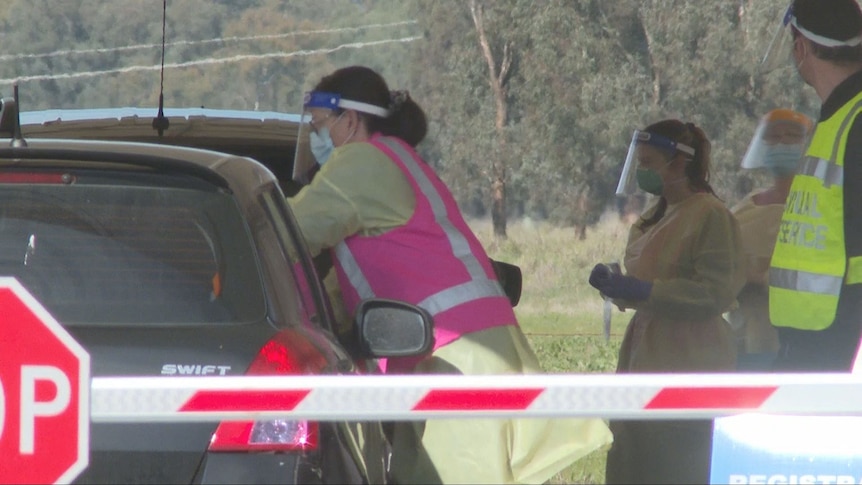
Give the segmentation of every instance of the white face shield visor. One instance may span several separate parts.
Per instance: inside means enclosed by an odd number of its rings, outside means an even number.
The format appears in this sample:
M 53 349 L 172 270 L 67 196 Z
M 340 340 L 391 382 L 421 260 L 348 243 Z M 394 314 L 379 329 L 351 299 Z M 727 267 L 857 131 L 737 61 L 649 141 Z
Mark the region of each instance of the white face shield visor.
M 792 65 L 791 57 L 793 46 L 792 28 L 796 29 L 799 33 L 811 41 L 824 47 L 857 46 L 862 44 L 862 37 L 857 36 L 846 40 L 838 40 L 825 37 L 814 33 L 800 26 L 797 21 L 791 3 L 786 10 L 768 46 L 765 54 L 758 69 L 760 73 L 765 74 L 782 67 Z
M 323 92 L 307 92 L 304 97 L 302 114 L 297 137 L 297 142 L 292 175 L 293 180 L 303 185 L 309 182 L 318 165 L 324 163 L 329 152 L 333 149 L 332 142 L 325 124 L 330 118 L 335 119 L 340 115 L 337 111 L 352 110 L 386 118 L 390 114 L 387 109 L 366 103 L 344 99 L 338 94 Z M 322 117 L 312 118 L 311 108 L 326 110 L 328 114 Z
M 660 158 L 667 164 L 677 153 L 683 153 L 690 158 L 694 157 L 695 151 L 692 147 L 672 140 L 666 137 L 643 131 L 636 130 L 633 134 L 621 175 L 616 190 L 616 196 L 629 196 L 635 194 L 639 189 L 637 181 L 637 169 L 642 162 L 652 158 Z
M 784 109 L 776 109 L 762 117 L 741 163 L 741 167 L 745 169 L 766 169 L 778 176 L 784 176 L 794 173 L 798 164 L 804 153 L 813 131 L 813 121 L 805 115 L 795 111 Z
M 304 185 L 308 184 L 316 168 L 315 160 L 310 148 L 310 142 L 309 133 L 311 132 L 310 123 L 311 117 L 310 113 L 303 112 L 301 116 L 298 132 L 292 173 L 292 179 L 300 184 Z

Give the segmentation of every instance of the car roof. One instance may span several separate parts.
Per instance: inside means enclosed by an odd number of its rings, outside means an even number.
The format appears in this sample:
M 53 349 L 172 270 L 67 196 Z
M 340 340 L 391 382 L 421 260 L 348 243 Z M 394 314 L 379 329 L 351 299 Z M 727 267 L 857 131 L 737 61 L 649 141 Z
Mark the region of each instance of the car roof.
M 38 111 L 20 112 L 20 124 L 24 137 L 56 137 L 109 139 L 114 138 L 147 140 L 160 138 L 152 124 L 159 111 L 155 108 L 123 107 L 119 108 L 76 109 L 55 109 Z M 200 137 L 213 138 L 231 137 L 246 139 L 269 140 L 282 143 L 295 143 L 301 115 L 269 111 L 234 110 L 203 108 L 164 108 L 164 114 L 170 123 L 163 136 L 190 138 Z
M 20 112 L 21 124 L 45 124 L 51 122 L 108 119 L 121 120 L 127 118 L 136 118 L 151 119 L 157 115 L 157 108 L 118 107 L 120 108 L 58 109 L 36 111 Z M 200 119 L 207 118 L 216 119 L 255 120 L 259 121 L 276 120 L 299 123 L 300 115 L 269 111 L 233 110 L 205 108 L 164 108 L 164 115 L 170 118 Z
M 23 165 L 29 157 L 24 152 L 29 152 L 50 159 L 53 154 L 61 155 L 70 161 L 96 159 L 103 163 L 119 166 L 124 164 L 131 165 L 140 165 L 142 160 L 147 158 L 158 159 L 158 165 L 173 164 L 179 169 L 192 165 L 219 175 L 231 188 L 239 188 L 243 191 L 250 190 L 249 183 L 255 187 L 268 183 L 277 183 L 275 176 L 266 167 L 256 160 L 215 151 L 188 147 L 134 142 L 58 139 L 37 139 L 26 139 L 26 147 L 4 147 L 0 143 L 0 159 L 15 159 L 17 167 Z

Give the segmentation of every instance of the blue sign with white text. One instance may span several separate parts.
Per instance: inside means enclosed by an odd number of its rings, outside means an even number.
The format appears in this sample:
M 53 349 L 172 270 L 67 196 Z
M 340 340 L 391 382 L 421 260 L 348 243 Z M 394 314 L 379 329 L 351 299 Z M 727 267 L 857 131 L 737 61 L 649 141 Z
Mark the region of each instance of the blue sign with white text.
M 710 484 L 768 484 L 772 485 L 805 484 L 862 484 L 862 417 L 822 416 L 776 416 L 748 414 L 715 419 L 713 437 Z

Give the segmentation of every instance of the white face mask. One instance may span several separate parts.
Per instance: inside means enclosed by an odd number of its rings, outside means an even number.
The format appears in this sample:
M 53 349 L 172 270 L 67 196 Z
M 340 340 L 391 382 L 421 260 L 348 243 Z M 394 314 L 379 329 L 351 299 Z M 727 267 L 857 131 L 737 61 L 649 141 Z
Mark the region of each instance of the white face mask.
M 330 135 L 328 127 L 323 127 L 318 132 L 312 131 L 310 134 L 310 148 L 318 164 L 321 166 L 329 159 L 334 148 L 334 145 Z
M 312 131 L 310 134 L 310 148 L 318 163 L 321 166 L 329 159 L 335 147 L 330 134 L 328 127 L 323 127 L 316 132 Z M 332 125 L 337 124 L 346 112 L 346 111 L 339 115 Z M 355 129 L 347 138 L 342 145 L 348 142 L 356 132 Z

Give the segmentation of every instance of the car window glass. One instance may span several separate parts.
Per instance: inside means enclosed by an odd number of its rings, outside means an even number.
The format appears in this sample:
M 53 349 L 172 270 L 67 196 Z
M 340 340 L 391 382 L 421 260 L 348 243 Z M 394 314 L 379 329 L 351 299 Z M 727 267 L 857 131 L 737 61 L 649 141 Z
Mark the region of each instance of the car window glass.
M 304 325 L 327 327 L 325 319 L 315 297 L 315 290 L 317 278 L 315 273 L 306 271 L 303 265 L 301 256 L 304 250 L 296 243 L 288 226 L 290 218 L 283 195 L 279 191 L 273 190 L 263 194 L 261 200 L 271 221 L 271 226 L 275 228 L 277 239 L 281 242 L 287 257 L 287 261 L 284 273 L 291 276 L 291 284 L 289 290 L 299 308 L 299 314 L 298 322 Z
M 247 228 L 233 197 L 197 181 L 206 191 L 170 177 L 137 178 L 124 174 L 82 172 L 63 175 L 75 183 L 57 183 L 49 177 L 28 183 L 0 183 L 0 275 L 16 277 L 63 324 L 149 324 L 242 323 L 264 318 L 266 309 L 255 255 Z

